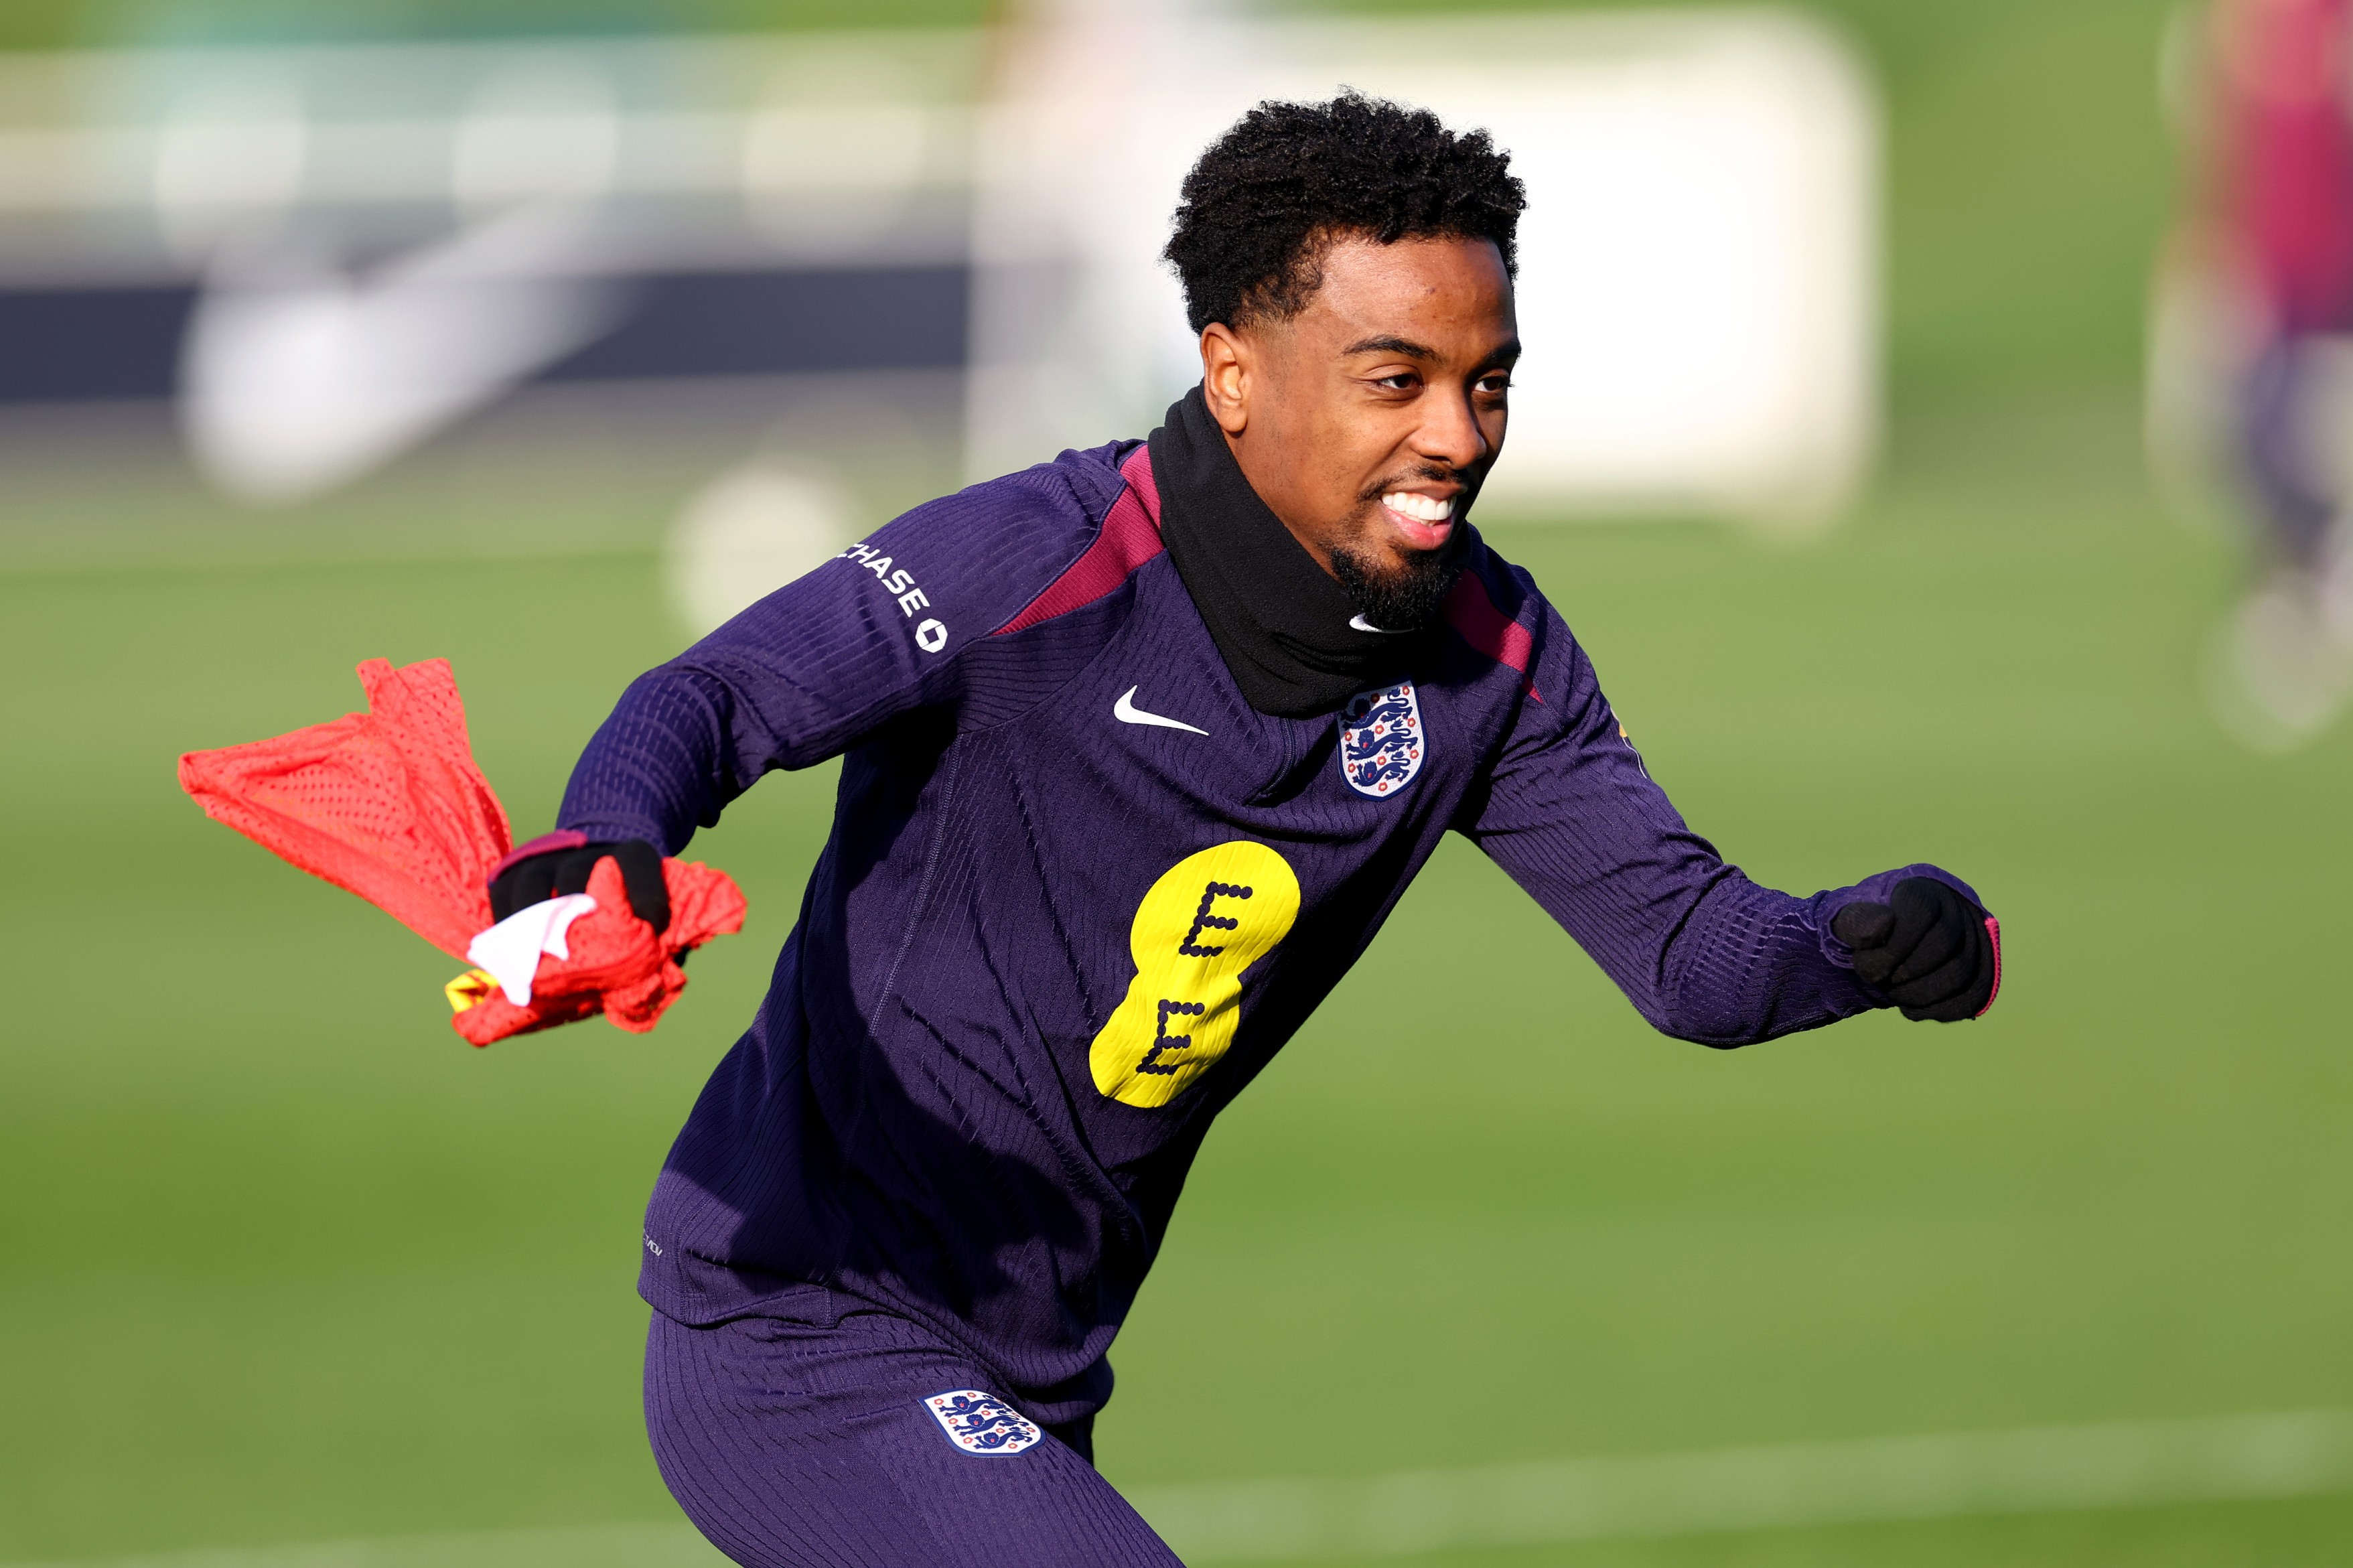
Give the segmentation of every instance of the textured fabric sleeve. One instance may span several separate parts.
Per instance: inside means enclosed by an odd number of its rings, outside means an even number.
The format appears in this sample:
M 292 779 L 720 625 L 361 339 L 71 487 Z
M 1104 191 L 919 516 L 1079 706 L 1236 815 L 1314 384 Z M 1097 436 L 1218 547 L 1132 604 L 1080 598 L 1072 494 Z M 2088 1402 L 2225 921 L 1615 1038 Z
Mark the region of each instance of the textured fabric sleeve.
M 1800 898 L 1754 884 L 1690 828 L 1647 772 L 1599 688 L 1593 668 L 1559 617 L 1522 579 L 1535 616 L 1535 698 L 1525 700 L 1489 777 L 1468 803 L 1461 827 L 1588 951 L 1651 1025 L 1671 1035 L 1720 1047 L 1735 1047 L 1824 1025 L 1888 1003 L 1852 973 L 1852 953 L 1829 932 L 1836 910 L 1860 899 L 1883 902 L 1895 882 L 1912 874 L 1937 877 L 1976 898 L 1968 887 L 1933 866 L 1915 865 L 1878 874 L 1860 884 Z
M 966 651 L 1017 613 L 1084 549 L 1119 486 L 1113 450 L 1076 454 L 920 507 L 759 602 L 674 659 L 635 680 L 586 748 L 567 785 L 558 825 L 600 840 L 642 838 L 676 856 L 699 826 L 713 826 L 724 806 L 770 769 L 806 767 L 840 753 L 895 717 L 921 707 L 958 700 Z

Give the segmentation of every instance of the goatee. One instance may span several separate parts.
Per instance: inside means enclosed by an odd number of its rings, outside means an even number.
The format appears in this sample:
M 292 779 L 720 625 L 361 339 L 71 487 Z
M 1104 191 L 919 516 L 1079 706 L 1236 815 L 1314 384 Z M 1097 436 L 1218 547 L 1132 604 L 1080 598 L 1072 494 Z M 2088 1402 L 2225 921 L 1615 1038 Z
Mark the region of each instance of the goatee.
M 1464 568 L 1459 536 L 1435 551 L 1408 554 L 1402 565 L 1390 570 L 1377 570 L 1363 557 L 1342 546 L 1332 552 L 1332 574 L 1361 609 L 1366 620 L 1381 630 L 1403 632 L 1419 629 L 1433 619 Z

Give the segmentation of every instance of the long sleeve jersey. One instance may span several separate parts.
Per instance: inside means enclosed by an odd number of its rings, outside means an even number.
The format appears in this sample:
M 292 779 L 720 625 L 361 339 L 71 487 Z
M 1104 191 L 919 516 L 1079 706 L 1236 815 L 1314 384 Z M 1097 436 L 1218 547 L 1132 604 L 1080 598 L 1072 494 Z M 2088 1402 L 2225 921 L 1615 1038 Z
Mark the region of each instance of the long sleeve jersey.
M 1109 1395 L 1108 1346 L 1135 1298 L 1205 1131 L 1349 969 L 1450 828 L 1475 842 L 1560 923 L 1658 1029 L 1719 1047 L 1757 1041 L 1882 1005 L 1829 931 L 1836 908 L 1933 868 L 1906 868 L 1806 899 L 1756 886 L 1684 825 L 1626 739 L 1576 638 L 1530 580 L 1466 529 L 1465 568 L 1431 631 L 1406 646 L 1403 675 L 1319 715 L 1274 717 L 1247 701 L 1163 542 L 1152 453 L 1128 441 L 1060 458 L 917 508 L 632 684 L 573 774 L 560 824 L 599 840 L 644 838 L 671 856 L 765 772 L 842 758 L 835 821 L 759 1013 L 701 1094 L 659 1175 L 647 1218 L 639 1288 L 656 1310 L 688 1325 L 795 1310 L 815 1289 L 915 1318 L 967 1349 L 1041 1420 L 1071 1420 Z

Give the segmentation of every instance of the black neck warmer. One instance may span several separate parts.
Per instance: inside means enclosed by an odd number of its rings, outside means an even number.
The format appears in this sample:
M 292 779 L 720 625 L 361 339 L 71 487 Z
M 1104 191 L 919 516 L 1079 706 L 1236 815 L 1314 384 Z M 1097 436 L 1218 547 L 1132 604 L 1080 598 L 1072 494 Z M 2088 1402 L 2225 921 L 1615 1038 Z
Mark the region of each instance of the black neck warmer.
M 1150 459 L 1160 500 L 1161 539 L 1240 692 L 1257 711 L 1282 718 L 1306 718 L 1336 710 L 1352 695 L 1402 680 L 1429 636 L 1427 627 L 1400 632 L 1366 631 L 1350 624 L 1362 614 L 1356 601 L 1306 551 L 1251 488 L 1196 387 L 1169 409 L 1165 424 L 1149 437 Z

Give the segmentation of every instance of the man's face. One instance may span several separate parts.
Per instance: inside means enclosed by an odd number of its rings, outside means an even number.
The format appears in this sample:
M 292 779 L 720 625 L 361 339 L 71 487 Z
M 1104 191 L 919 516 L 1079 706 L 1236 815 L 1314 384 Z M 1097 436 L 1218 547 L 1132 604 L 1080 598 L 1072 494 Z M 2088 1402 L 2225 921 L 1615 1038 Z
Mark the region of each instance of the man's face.
M 1234 330 L 1215 322 L 1202 332 L 1205 397 L 1250 485 L 1318 563 L 1362 598 L 1406 614 L 1435 608 L 1421 602 L 1451 559 L 1458 516 L 1501 450 L 1506 428 L 1508 374 L 1519 353 L 1511 280 L 1492 242 L 1451 237 L 1407 239 L 1387 245 L 1351 236 L 1336 241 L 1322 258 L 1322 285 L 1296 317 Z

